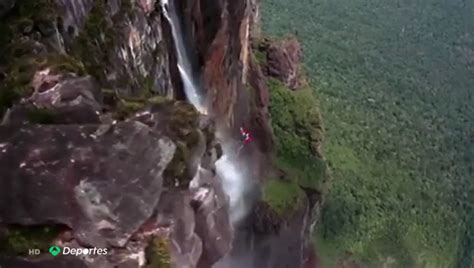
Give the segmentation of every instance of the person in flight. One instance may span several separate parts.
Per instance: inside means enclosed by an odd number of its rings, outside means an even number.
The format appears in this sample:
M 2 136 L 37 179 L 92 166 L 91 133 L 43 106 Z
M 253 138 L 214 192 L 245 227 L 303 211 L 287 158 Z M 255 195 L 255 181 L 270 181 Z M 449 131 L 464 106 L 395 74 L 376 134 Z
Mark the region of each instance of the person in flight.
M 252 141 L 253 139 L 249 132 L 245 129 L 242 127 L 240 127 L 240 132 L 242 137 L 242 141 L 243 145 L 246 145 Z

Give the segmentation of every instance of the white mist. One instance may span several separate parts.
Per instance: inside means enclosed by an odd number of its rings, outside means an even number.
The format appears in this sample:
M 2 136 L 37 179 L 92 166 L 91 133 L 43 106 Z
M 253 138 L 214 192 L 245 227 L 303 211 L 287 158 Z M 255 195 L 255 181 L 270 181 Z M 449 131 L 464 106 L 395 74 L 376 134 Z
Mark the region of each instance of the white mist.
M 223 188 L 226 193 L 229 197 L 230 201 L 230 219 L 233 224 L 239 221 L 246 215 L 247 211 L 247 205 L 244 200 L 243 196 L 246 191 L 246 182 L 245 176 L 240 167 L 238 167 L 236 160 L 231 158 L 228 154 L 224 154 L 216 163 L 216 171 L 219 176 L 222 180 L 223 184 Z

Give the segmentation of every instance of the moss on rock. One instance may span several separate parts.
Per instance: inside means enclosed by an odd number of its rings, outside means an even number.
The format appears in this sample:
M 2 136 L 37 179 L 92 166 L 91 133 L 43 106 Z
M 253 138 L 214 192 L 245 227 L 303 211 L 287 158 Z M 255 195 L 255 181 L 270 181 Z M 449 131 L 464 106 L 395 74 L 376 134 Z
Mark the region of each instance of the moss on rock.
M 168 165 L 164 173 L 165 179 L 164 184 L 166 187 L 181 186 L 179 185 L 187 186 L 186 182 L 188 182 L 186 168 L 186 163 L 189 157 L 189 150 L 183 142 L 177 142 L 176 144 L 177 146 L 176 151 L 171 162 Z
M 161 96 L 154 96 L 150 98 L 147 101 L 148 103 L 157 105 L 158 104 L 162 104 L 167 102 L 170 101 L 170 100 L 165 97 Z
M 23 97 L 25 97 L 32 93 L 32 88 L 30 84 L 35 73 L 39 70 L 49 68 L 52 74 L 67 73 L 74 73 L 81 75 L 85 73 L 84 67 L 81 62 L 69 56 L 53 53 L 49 53 L 41 55 L 36 55 L 32 53 L 35 44 L 33 40 L 25 40 L 13 46 L 12 45 L 10 52 L 9 64 L 6 70 L 6 78 L 0 86 L 0 114 L 1 114 L 14 103 Z
M 28 254 L 28 250 L 34 248 L 46 252 L 51 245 L 53 241 L 59 234 L 62 230 L 62 228 L 57 226 L 34 226 L 29 227 L 17 226 L 9 226 L 5 232 L 0 234 L 0 255 L 15 256 L 22 256 Z
M 57 13 L 55 0 L 38 0 L 36 1 L 26 1 L 18 3 L 7 19 L 9 24 L 0 26 L 0 32 L 1 40 L 0 44 L 1 62 L 5 62 L 4 70 L 5 76 L 0 85 L 0 114 L 4 113 L 6 109 L 21 98 L 26 96 L 31 93 L 30 83 L 36 71 L 48 67 L 54 73 L 60 73 L 71 72 L 80 75 L 84 74 L 85 69 L 82 63 L 73 57 L 55 52 L 48 51 L 47 47 L 37 41 L 34 36 L 39 32 L 44 35 L 46 30 L 56 27 Z
M 4 21 L 8 21 L 8 23 L 0 23 L 0 51 L 1 53 L 0 58 L 3 60 L 10 56 L 7 52 L 7 48 L 9 45 L 17 42 L 19 38 L 39 29 L 41 24 L 50 23 L 56 23 L 57 13 L 56 5 L 54 0 L 38 0 L 34 1 L 25 1 L 17 2 L 14 9 L 9 13 L 8 17 L 4 18 Z
M 187 187 L 191 179 L 187 165 L 191 159 L 191 151 L 198 145 L 200 137 L 198 121 L 198 113 L 193 106 L 187 103 L 179 101 L 167 104 L 168 114 L 166 134 L 174 140 L 178 146 L 177 145 L 177 150 L 173 159 L 165 171 L 165 185 L 170 186 L 177 184 L 183 187 Z
M 267 55 L 265 51 L 260 50 L 256 50 L 254 53 L 254 55 L 258 63 L 262 65 L 265 65 L 267 61 Z
M 26 59 L 21 58 L 16 62 L 12 63 L 10 67 L 7 70 L 5 79 L 0 87 L 0 114 L 3 114 L 13 103 L 17 101 L 22 97 L 27 95 L 31 92 L 31 88 L 29 84 L 36 70 L 36 65 L 34 61 L 30 58 Z
M 252 40 L 252 47 L 253 55 L 257 61 L 261 66 L 265 66 L 267 62 L 267 51 L 269 46 L 272 39 L 269 37 L 264 37 L 262 38 L 256 38 Z
M 295 181 L 291 180 L 271 179 L 265 185 L 263 189 L 263 201 L 269 205 L 278 215 L 283 216 L 287 213 L 293 212 L 300 207 L 305 196 L 303 191 Z
M 160 237 L 156 237 L 152 239 L 150 244 L 146 250 L 147 268 L 167 268 L 171 267 L 170 248 L 170 242 L 168 239 Z
M 318 148 L 322 141 L 324 133 L 320 113 L 317 107 L 317 102 L 310 88 L 306 88 L 296 91 L 292 91 L 281 82 L 275 79 L 269 79 L 268 84 L 270 92 L 270 111 L 276 143 L 276 158 L 275 163 L 278 168 L 284 171 L 286 179 L 269 179 L 264 186 L 264 201 L 279 214 L 293 211 L 298 208 L 305 195 L 301 187 L 312 189 L 324 193 L 327 189 L 328 180 L 327 165 Z
M 141 110 L 146 106 L 146 102 L 134 101 L 130 101 L 122 99 L 118 101 L 114 110 L 114 118 L 119 120 L 123 120 L 127 118 Z
M 96 0 L 91 10 L 88 15 L 84 28 L 76 39 L 73 45 L 72 53 L 83 60 L 87 72 L 93 76 L 102 83 L 106 83 L 107 79 L 106 74 L 107 65 L 110 64 L 109 53 L 114 47 L 119 40 L 119 32 L 122 27 L 120 24 L 124 24 L 125 18 L 130 15 L 134 7 L 131 0 L 120 1 L 120 10 L 113 16 L 107 12 L 107 0 Z M 140 82 L 144 89 L 151 88 L 150 83 L 153 83 L 152 78 L 148 77 L 137 78 L 143 81 Z M 130 83 L 126 79 L 123 83 Z
M 143 97 L 120 97 L 116 95 L 115 91 L 108 89 L 103 89 L 102 92 L 106 95 L 108 99 L 114 99 L 113 115 L 115 119 L 123 120 L 144 109 L 149 106 L 158 105 L 167 105 L 173 101 L 161 96 L 154 96 L 149 98 Z
M 112 26 L 107 20 L 106 1 L 104 0 L 95 1 L 92 9 L 89 14 L 83 30 L 82 30 L 77 38 L 73 47 L 73 52 L 75 55 L 83 60 L 87 72 L 102 82 L 106 80 L 105 69 L 105 65 L 108 61 L 108 57 L 107 53 L 114 43 L 114 38 Z
M 74 73 L 80 76 L 85 75 L 86 71 L 83 63 L 75 58 L 64 54 L 57 54 L 49 54 L 46 59 L 46 66 L 41 66 L 41 68 L 49 67 L 52 73 Z
M 306 88 L 296 91 L 291 91 L 279 81 L 275 79 L 270 79 L 268 83 L 270 91 L 270 112 L 272 120 L 272 126 L 276 137 L 277 149 L 277 164 L 293 178 L 297 180 L 300 185 L 318 190 L 322 190 L 326 181 L 327 173 L 327 166 L 324 160 L 319 153 L 314 150 L 315 144 L 321 144 L 324 134 L 320 112 L 317 106 L 317 102 L 310 88 Z

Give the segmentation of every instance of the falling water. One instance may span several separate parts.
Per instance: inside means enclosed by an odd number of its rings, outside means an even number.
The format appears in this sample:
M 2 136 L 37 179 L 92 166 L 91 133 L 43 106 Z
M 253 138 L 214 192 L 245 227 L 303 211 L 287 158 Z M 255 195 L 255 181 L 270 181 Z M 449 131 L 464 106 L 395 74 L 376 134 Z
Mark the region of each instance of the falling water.
M 244 194 L 248 191 L 247 186 L 245 173 L 243 167 L 239 166 L 239 162 L 234 158 L 232 157 L 232 153 L 224 149 L 223 151 L 224 153 L 222 157 L 216 162 L 216 171 L 219 176 L 223 181 L 223 188 L 226 193 L 229 197 L 230 201 L 230 206 L 231 210 L 230 217 L 231 222 L 235 223 L 240 221 L 246 214 L 248 206 L 244 198 Z
M 223 150 L 223 155 L 216 163 L 216 171 L 223 182 L 223 187 L 230 200 L 230 218 L 233 223 L 237 222 L 245 216 L 248 208 L 243 197 L 247 189 L 245 168 L 240 165 L 235 156 L 238 145 L 235 141 L 229 138 L 221 138 L 221 143 Z M 188 52 L 186 48 L 178 16 L 174 5 L 173 0 L 161 0 L 164 14 L 171 26 L 174 41 L 178 60 L 178 68 L 184 85 L 185 93 L 190 103 L 194 105 L 198 111 L 207 115 L 207 109 L 203 101 L 204 98 L 193 73 Z M 217 134 L 219 138 L 220 131 Z
M 170 24 L 177 55 L 177 66 L 182 79 L 186 96 L 189 102 L 193 104 L 201 113 L 206 113 L 206 109 L 204 107 L 203 96 L 200 95 L 199 85 L 196 81 L 188 52 L 184 40 L 180 23 L 173 0 L 162 0 L 161 2 L 165 16 Z

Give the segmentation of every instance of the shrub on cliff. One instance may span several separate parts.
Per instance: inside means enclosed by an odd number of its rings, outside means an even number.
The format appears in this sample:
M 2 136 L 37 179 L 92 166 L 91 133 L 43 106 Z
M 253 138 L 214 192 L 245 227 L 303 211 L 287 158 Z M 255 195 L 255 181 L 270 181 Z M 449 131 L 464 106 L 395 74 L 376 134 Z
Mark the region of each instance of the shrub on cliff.
M 270 93 L 270 112 L 272 120 L 272 126 L 276 141 L 276 165 L 284 171 L 288 180 L 274 179 L 267 183 L 264 190 L 264 198 L 276 211 L 280 212 L 297 208 L 304 193 L 300 187 L 310 188 L 325 193 L 327 178 L 327 170 L 325 161 L 321 157 L 319 147 L 323 137 L 323 130 L 321 118 L 315 97 L 309 87 L 292 91 L 281 82 L 272 78 L 268 82 Z
M 146 250 L 147 260 L 147 268 L 167 268 L 171 267 L 170 255 L 169 250 L 169 243 L 170 243 L 167 239 L 159 237 L 155 237 L 152 241 Z
M 322 183 L 325 182 L 326 165 L 317 148 L 322 141 L 323 137 L 323 130 L 321 117 L 316 100 L 310 88 L 304 88 L 297 91 L 291 91 L 283 85 L 283 83 L 275 79 L 270 79 L 268 83 L 270 88 L 270 112 L 272 120 L 272 125 L 276 139 L 277 163 L 285 170 L 291 173 L 301 186 L 321 190 Z
M 71 72 L 80 75 L 85 74 L 85 69 L 82 62 L 71 56 L 55 51 L 51 48 L 51 44 L 45 44 L 48 42 L 39 42 L 43 39 L 46 39 L 51 36 L 51 32 L 55 31 L 57 20 L 56 16 L 57 12 L 53 1 L 49 0 L 40 0 L 38 1 L 26 1 L 16 6 L 4 19 L 0 26 L 0 69 L 2 73 L 0 75 L 0 114 L 2 114 L 14 103 L 31 93 L 31 87 L 30 83 L 36 71 L 43 69 L 48 68 L 54 73 L 67 73 Z
M 59 226 L 39 226 L 31 227 L 13 226 L 9 226 L 9 228 L 4 230 L 0 230 L 0 256 L 5 255 L 12 255 L 25 256 L 28 254 L 28 250 L 34 248 L 39 249 L 45 252 L 51 245 L 53 241 L 59 234 L 63 228 Z

